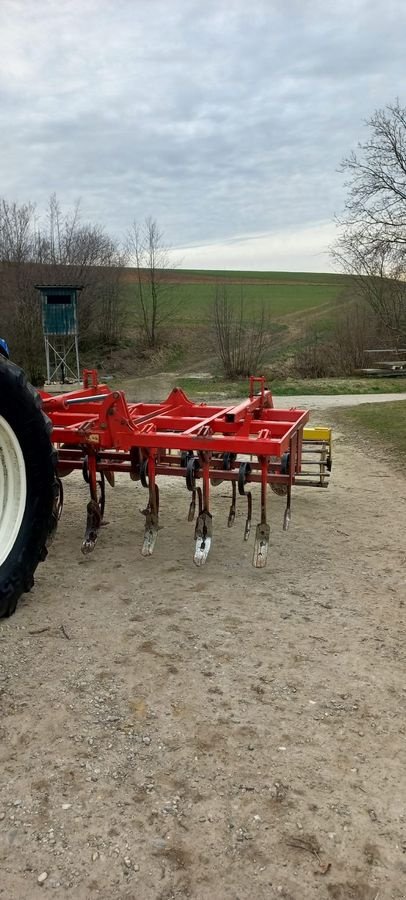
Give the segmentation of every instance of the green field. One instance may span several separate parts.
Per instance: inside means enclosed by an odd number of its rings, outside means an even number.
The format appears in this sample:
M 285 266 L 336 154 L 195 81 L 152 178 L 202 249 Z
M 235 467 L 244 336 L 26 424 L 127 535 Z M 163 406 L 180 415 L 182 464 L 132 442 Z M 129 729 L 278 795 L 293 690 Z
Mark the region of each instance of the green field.
M 255 318 L 263 304 L 268 311 L 270 318 L 280 320 L 293 314 L 314 313 L 318 315 L 324 310 L 328 315 L 337 300 L 349 298 L 350 280 L 344 276 L 332 274 L 307 273 L 257 272 L 221 272 L 189 270 L 177 270 L 173 275 L 173 282 L 169 271 L 165 276 L 165 285 L 167 289 L 164 301 L 173 309 L 172 320 L 181 323 L 198 322 L 205 325 L 210 317 L 217 286 L 226 285 L 228 299 L 237 306 L 243 292 L 244 306 L 244 315 L 248 320 L 251 316 Z M 134 308 L 132 304 L 135 295 L 135 286 L 127 283 L 125 289 L 126 304 L 130 315 Z
M 258 284 L 254 285 L 250 283 L 243 286 L 244 313 L 246 318 L 256 317 L 264 304 L 271 319 L 277 319 L 293 313 L 303 313 L 323 307 L 328 307 L 337 299 L 342 291 L 342 286 L 332 285 L 319 285 L 301 284 L 297 286 L 289 284 Z M 183 285 L 177 284 L 173 286 L 173 292 L 175 303 L 180 305 L 176 311 L 176 318 L 180 321 L 194 321 L 198 318 L 210 315 L 214 298 L 214 291 L 213 286 L 205 283 L 197 283 L 192 285 Z M 233 283 L 227 287 L 227 297 L 237 306 L 241 299 L 241 286 Z
M 318 336 L 333 330 L 338 311 L 346 307 L 354 297 L 354 283 L 348 276 L 333 273 L 208 271 L 175 269 L 162 272 L 160 276 L 163 291 L 161 307 L 164 313 L 161 330 L 161 345 L 156 352 L 145 355 L 141 362 L 144 374 L 155 372 L 175 372 L 183 374 L 205 371 L 217 376 L 221 370 L 213 337 L 213 310 L 216 293 L 226 288 L 228 301 L 235 307 L 237 318 L 240 313 L 240 303 L 243 296 L 243 318 L 247 322 L 258 320 L 264 307 L 270 338 L 263 360 L 265 366 L 279 365 L 294 355 L 312 330 L 317 330 Z M 137 306 L 137 274 L 135 269 L 127 269 L 125 286 L 126 330 L 127 347 L 135 349 L 138 337 L 139 313 Z M 131 377 L 134 354 L 121 353 L 121 375 Z M 237 396 L 245 390 L 238 384 L 235 388 L 225 389 L 227 396 Z M 211 390 L 211 385 L 202 384 L 201 390 Z M 296 393 L 305 393 L 301 388 Z M 195 390 L 200 387 L 194 382 Z M 120 371 L 120 364 L 114 368 Z

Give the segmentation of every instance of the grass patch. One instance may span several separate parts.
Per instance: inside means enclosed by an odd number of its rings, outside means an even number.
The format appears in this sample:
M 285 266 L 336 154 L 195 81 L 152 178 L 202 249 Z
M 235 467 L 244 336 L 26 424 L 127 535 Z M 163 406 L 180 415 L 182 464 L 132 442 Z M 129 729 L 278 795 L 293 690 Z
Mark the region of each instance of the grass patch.
M 218 398 L 223 399 L 244 397 L 248 396 L 248 379 L 232 381 L 216 378 L 207 379 L 203 378 L 185 377 L 179 377 L 175 385 L 179 387 L 189 396 L 203 401 L 207 398 L 214 399 Z
M 366 394 L 401 393 L 406 392 L 406 378 L 343 378 L 309 379 L 289 379 L 272 381 L 272 388 L 275 394 L 286 395 L 341 395 Z
M 269 380 L 269 387 L 276 396 L 363 394 L 367 395 L 374 394 L 406 392 L 406 379 L 395 378 L 361 379 L 339 378 L 335 379 L 299 379 Z M 208 379 L 202 378 L 179 377 L 175 383 L 193 398 L 204 399 L 208 397 L 213 399 L 217 396 L 222 399 L 245 397 L 248 391 L 248 379 L 244 379 L 233 381 L 215 378 Z
M 404 462 L 406 458 L 406 401 L 395 401 L 381 404 L 367 404 L 356 407 L 334 411 L 334 417 L 338 423 L 364 433 L 378 441 L 381 445 L 385 446 Z

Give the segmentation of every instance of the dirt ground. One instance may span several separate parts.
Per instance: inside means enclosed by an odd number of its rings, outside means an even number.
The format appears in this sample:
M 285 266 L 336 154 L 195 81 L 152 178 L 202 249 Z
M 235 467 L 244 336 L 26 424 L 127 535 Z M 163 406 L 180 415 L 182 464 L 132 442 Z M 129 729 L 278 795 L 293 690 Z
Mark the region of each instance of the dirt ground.
M 241 503 L 233 530 L 226 527 L 229 502 L 223 485 L 214 492 L 214 540 L 207 566 L 200 570 L 193 566 L 193 528 L 186 520 L 188 493 L 179 481 L 162 485 L 162 526 L 153 558 L 141 558 L 144 492 L 140 485 L 123 479 L 108 496 L 108 520 L 93 555 L 85 559 L 80 552 L 87 491 L 78 476 L 65 480 L 66 504 L 61 526 L 47 561 L 38 570 L 35 589 L 22 600 L 14 617 L 0 623 L 0 896 L 6 900 L 52 896 L 77 900 L 169 900 L 176 897 L 197 900 L 400 900 L 406 896 L 406 683 L 405 678 L 406 480 L 384 455 L 343 435 L 336 440 L 333 479 L 328 491 L 295 489 L 291 531 L 282 533 L 283 498 L 271 495 L 272 545 L 266 570 L 251 568 L 252 542 L 243 544 L 244 509 Z

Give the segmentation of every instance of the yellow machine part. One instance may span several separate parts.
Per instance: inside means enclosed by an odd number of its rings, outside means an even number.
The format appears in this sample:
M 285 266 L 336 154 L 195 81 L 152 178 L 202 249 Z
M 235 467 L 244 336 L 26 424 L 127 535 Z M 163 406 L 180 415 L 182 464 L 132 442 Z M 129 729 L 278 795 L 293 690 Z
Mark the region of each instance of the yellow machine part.
M 311 483 L 315 483 L 322 487 L 327 487 L 332 464 L 332 429 L 324 426 L 316 426 L 303 428 L 303 452 L 302 459 L 303 469 L 300 477 L 309 478 Z
M 318 426 L 314 427 L 304 427 L 303 432 L 303 441 L 321 444 L 323 443 L 327 445 L 329 449 L 329 453 L 330 459 L 332 454 L 332 429 L 324 426 Z

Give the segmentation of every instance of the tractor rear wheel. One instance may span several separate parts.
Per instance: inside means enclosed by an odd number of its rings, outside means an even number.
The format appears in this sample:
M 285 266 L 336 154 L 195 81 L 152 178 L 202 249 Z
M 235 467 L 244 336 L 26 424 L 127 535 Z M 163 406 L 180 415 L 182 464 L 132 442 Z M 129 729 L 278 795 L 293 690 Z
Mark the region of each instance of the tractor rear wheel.
M 50 438 L 51 424 L 42 412 L 40 398 L 28 382 L 22 370 L 6 360 L 0 359 L 0 618 L 14 613 L 20 594 L 31 589 L 34 582 L 33 576 L 38 564 L 47 554 L 46 545 L 56 528 L 57 514 L 58 485 L 55 473 L 56 455 Z

